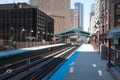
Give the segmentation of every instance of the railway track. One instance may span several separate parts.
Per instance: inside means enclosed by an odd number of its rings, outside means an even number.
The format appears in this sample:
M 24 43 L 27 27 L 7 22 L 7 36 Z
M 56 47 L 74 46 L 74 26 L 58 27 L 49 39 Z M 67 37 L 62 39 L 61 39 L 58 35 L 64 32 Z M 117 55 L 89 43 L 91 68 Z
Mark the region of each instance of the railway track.
M 0 76 L 0 80 L 6 80 L 11 79 L 9 80 L 14 80 L 18 78 L 24 80 L 29 80 L 40 79 L 42 78 L 48 73 L 52 70 L 58 65 L 65 60 L 66 57 L 72 53 L 69 51 L 72 51 L 76 48 L 74 47 L 68 47 L 66 48 L 61 50 L 57 52 L 55 52 L 51 54 L 44 56 L 44 58 L 38 57 L 31 58 L 32 62 L 31 60 L 30 64 L 25 64 L 24 60 L 23 62 L 20 62 L 14 65 L 8 67 L 8 68 L 12 68 L 13 69 L 14 67 L 14 71 L 11 73 L 4 73 L 1 75 Z
M 17 62 L 6 65 L 7 66 L 0 67 L 0 75 L 6 72 L 6 70 L 11 69 L 15 69 L 19 67 L 27 64 L 27 59 L 23 59 L 25 60 L 21 60 Z M 38 55 L 40 56 L 30 57 L 30 63 L 31 63 L 39 59 L 41 59 L 41 57 L 44 57 L 48 55 L 57 51 L 58 50 L 54 50 L 54 51 L 44 54 Z M 59 51 L 63 51 L 63 49 L 58 49 Z M 65 49 L 68 47 L 64 48 Z
M 24 78 L 24 80 L 36 80 L 34 79 L 39 80 L 40 80 L 45 76 L 51 71 L 58 65 L 65 60 L 66 60 L 66 59 L 72 52 L 70 51 L 75 49 L 73 47 L 71 50 L 64 54 L 55 59 L 48 64 L 47 64 L 40 69 L 40 70 L 35 72 L 34 74 Z

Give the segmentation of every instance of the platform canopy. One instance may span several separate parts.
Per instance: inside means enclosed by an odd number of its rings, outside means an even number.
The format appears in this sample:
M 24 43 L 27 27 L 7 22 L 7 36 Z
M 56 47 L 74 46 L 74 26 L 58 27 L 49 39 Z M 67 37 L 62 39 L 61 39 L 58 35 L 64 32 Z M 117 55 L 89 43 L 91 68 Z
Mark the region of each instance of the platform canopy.
M 118 27 L 114 29 L 111 29 L 108 33 L 107 39 L 108 38 L 120 38 L 120 27 Z
M 81 30 L 79 29 L 81 28 L 78 28 L 74 27 L 64 32 L 62 32 L 58 34 L 54 35 L 57 37 L 61 37 L 74 36 L 78 35 L 83 36 L 84 36 L 88 37 L 90 34 L 91 33 Z

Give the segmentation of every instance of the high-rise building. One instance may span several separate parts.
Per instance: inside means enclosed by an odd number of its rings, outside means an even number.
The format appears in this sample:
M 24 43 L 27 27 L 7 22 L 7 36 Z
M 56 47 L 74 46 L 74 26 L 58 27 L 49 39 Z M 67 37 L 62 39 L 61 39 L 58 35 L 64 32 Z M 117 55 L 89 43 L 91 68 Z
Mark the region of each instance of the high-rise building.
M 70 20 L 72 21 L 70 21 L 72 28 L 74 25 L 74 9 L 71 9 L 70 12 Z
M 76 3 L 75 4 L 75 9 L 79 10 L 78 11 L 79 17 L 79 21 L 78 19 L 79 23 L 79 26 L 82 31 L 83 29 L 83 15 L 84 17 L 83 12 L 84 14 L 83 9 L 83 4 L 79 2 L 78 2 Z
M 54 18 L 54 33 L 57 34 L 61 32 L 63 32 L 71 28 L 70 19 L 70 0 L 30 0 L 31 4 L 34 3 L 33 5 L 34 5 L 47 14 Z
M 93 30 L 95 30 L 94 23 L 95 19 L 94 15 L 95 7 L 95 3 L 91 4 L 91 6 L 90 19 L 89 29 L 89 33 L 90 31 L 92 35 L 95 31 Z
M 29 5 L 25 3 L 20 3 L 16 4 L 14 3 L 12 4 L 0 4 L 0 39 L 1 39 L 5 40 L 3 41 L 10 40 L 12 37 L 13 41 L 20 42 L 26 42 L 30 40 L 33 40 L 34 39 L 38 41 L 38 42 L 43 40 L 43 39 L 47 41 L 51 41 L 53 36 L 51 35 L 54 34 L 54 19 L 47 15 L 43 12 L 42 11 L 37 9 L 38 8 L 34 8 Z
M 91 4 L 91 12 L 94 12 L 95 8 L 95 3 Z
M 71 21 L 72 27 L 76 27 L 79 28 L 79 21 L 78 23 L 79 19 L 79 14 L 77 9 L 71 9 Z

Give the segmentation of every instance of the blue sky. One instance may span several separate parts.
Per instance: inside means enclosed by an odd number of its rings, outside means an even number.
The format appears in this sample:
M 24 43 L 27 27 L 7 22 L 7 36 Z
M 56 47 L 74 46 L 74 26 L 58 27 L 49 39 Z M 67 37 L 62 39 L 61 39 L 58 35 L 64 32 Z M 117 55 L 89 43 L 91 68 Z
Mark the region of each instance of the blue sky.
M 79 2 L 83 3 L 84 7 L 84 30 L 87 31 L 89 26 L 89 15 L 91 7 L 91 4 L 96 2 L 94 1 L 96 0 L 71 0 L 71 8 L 73 9 L 74 8 L 74 4 L 75 2 Z M 8 2 L 6 3 L 19 2 L 29 2 L 29 0 L 0 0 L 0 4 L 4 3 Z

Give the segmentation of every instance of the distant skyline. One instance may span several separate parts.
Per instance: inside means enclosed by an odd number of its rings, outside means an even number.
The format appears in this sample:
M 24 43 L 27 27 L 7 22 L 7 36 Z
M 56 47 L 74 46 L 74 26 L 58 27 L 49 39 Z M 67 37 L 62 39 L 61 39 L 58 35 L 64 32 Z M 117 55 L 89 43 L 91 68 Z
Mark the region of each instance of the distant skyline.
M 71 0 L 71 9 L 74 9 L 75 8 L 74 5 L 76 2 L 81 2 L 83 4 L 84 8 L 83 12 L 84 10 L 84 30 L 87 31 L 88 31 L 89 24 L 90 12 L 91 8 L 91 4 L 95 3 L 95 0 Z
M 95 3 L 94 3 L 92 4 L 91 5 L 91 11 L 89 12 L 94 12 L 95 8 Z
M 79 10 L 78 11 L 78 15 L 79 19 L 78 17 L 79 21 L 78 19 L 79 22 L 78 23 L 81 30 L 83 30 L 83 26 L 84 26 L 83 22 L 84 18 L 83 20 L 84 16 L 84 10 L 83 12 L 84 8 L 84 7 L 82 3 L 81 2 L 77 2 L 76 4 L 75 2 L 75 9 Z
M 89 15 L 91 8 L 91 4 L 96 2 L 94 1 L 96 0 L 71 0 L 71 1 L 70 5 L 71 4 L 70 8 L 73 9 L 74 9 L 74 4 L 75 2 L 79 2 L 83 3 L 84 9 L 84 30 L 87 31 L 88 31 L 89 23 Z M 14 3 L 21 2 L 27 2 L 28 4 L 29 0 L 0 0 L 0 4 L 9 3 L 11 3 L 16 2 Z

